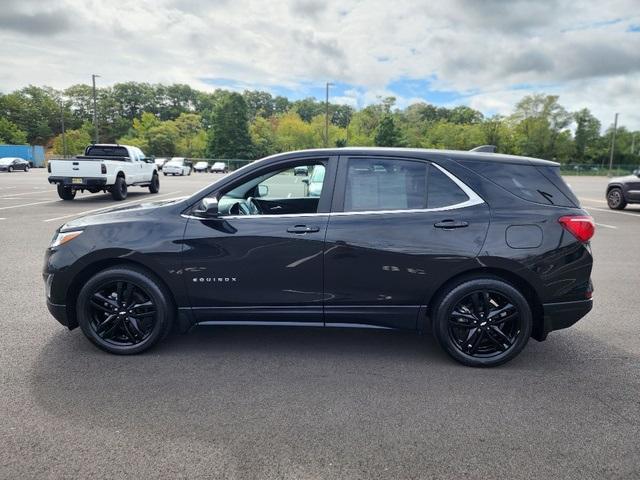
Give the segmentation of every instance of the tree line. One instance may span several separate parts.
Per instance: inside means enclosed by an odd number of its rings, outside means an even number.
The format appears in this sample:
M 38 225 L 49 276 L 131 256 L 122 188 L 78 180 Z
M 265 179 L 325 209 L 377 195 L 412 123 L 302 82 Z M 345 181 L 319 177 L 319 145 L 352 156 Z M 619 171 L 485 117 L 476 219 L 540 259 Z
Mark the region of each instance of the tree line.
M 601 122 L 586 108 L 571 113 L 560 104 L 558 96 L 539 94 L 525 96 L 515 105 L 512 114 L 487 116 L 467 106 L 441 107 L 426 103 L 414 103 L 405 108 L 396 108 L 394 97 L 380 98 L 378 102 L 357 111 L 349 106 L 330 103 L 328 107 L 329 127 L 327 136 L 325 132 L 326 104 L 311 97 L 294 101 L 262 91 L 233 92 L 220 89 L 210 92 L 203 92 L 181 84 L 167 85 L 128 82 L 97 89 L 97 111 L 98 134 L 101 142 L 115 142 L 140 146 L 148 155 L 252 159 L 284 151 L 326 146 L 393 146 L 464 150 L 485 144 L 496 145 L 499 152 L 550 159 L 565 163 L 601 163 L 608 159 L 613 130 L 611 125 L 603 131 Z M 0 143 L 30 143 L 52 147 L 55 154 L 78 154 L 94 137 L 92 87 L 87 85 L 75 85 L 63 90 L 32 85 L 0 96 Z M 620 125 L 616 133 L 614 163 L 619 164 L 635 164 L 639 163 L 640 135 Z M 64 147 L 61 136 L 63 120 L 66 130 Z

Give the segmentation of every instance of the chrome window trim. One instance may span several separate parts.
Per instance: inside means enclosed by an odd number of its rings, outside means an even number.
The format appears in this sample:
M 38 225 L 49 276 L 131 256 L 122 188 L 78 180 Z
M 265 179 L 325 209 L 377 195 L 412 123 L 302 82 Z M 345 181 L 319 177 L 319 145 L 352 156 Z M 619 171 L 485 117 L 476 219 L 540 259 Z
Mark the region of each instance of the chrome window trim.
M 294 214 L 251 215 L 244 215 L 222 216 L 217 218 L 224 219 L 270 218 L 288 218 L 334 216 L 371 215 L 380 215 L 404 213 L 422 213 L 446 211 L 461 209 L 485 203 L 483 199 L 473 190 L 458 178 L 444 168 L 434 163 L 430 162 L 431 165 L 436 167 L 450 179 L 467 195 L 468 199 L 463 202 L 442 207 L 422 209 L 401 209 L 379 210 L 341 212 L 310 213 Z M 182 214 L 181 216 L 185 218 L 201 220 L 211 220 L 190 215 Z

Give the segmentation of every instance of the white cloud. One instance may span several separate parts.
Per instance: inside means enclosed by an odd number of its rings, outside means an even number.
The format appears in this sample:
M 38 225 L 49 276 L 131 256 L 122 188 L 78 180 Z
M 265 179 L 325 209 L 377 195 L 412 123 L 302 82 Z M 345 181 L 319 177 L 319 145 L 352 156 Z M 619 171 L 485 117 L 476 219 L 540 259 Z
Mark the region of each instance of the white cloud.
M 419 92 L 391 92 L 388 85 L 401 79 L 432 79 L 430 88 L 465 93 L 467 103 L 482 110 L 508 113 L 517 99 L 534 90 L 561 94 L 561 102 L 571 109 L 587 106 L 605 122 L 620 110 L 622 123 L 640 129 L 640 115 L 635 112 L 640 71 L 640 33 L 628 33 L 629 25 L 640 23 L 637 0 L 610 0 L 604 5 L 601 1 L 559 0 L 544 1 L 460 0 L 444 2 L 401 0 L 391 3 L 385 0 L 294 0 L 271 2 L 252 0 L 221 1 L 193 0 L 113 0 L 106 2 L 76 0 L 3 0 L 0 21 L 0 54 L 4 64 L 0 72 L 0 90 L 7 91 L 30 83 L 60 88 L 89 81 L 91 72 L 101 74 L 101 85 L 131 80 L 158 83 L 186 82 L 196 88 L 211 89 L 215 84 L 298 89 L 303 85 L 322 84 L 328 80 L 354 85 L 353 92 L 343 93 L 338 101 L 360 106 L 377 100 L 378 95 L 396 95 L 400 107 L 419 97 Z

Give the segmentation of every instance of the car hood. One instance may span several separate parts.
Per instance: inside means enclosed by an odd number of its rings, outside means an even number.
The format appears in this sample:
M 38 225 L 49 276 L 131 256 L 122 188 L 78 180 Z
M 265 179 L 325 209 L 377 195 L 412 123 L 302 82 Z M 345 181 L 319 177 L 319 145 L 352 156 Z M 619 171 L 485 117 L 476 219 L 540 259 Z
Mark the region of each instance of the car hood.
M 163 210 L 179 208 L 185 198 L 176 199 L 153 202 L 146 202 L 140 204 L 109 208 L 84 216 L 75 219 L 66 223 L 61 229 L 64 230 L 82 228 L 93 225 L 134 221 L 157 215 L 163 215 Z
M 621 183 L 632 182 L 636 182 L 640 181 L 639 177 L 635 175 L 628 175 L 626 176 L 618 177 L 614 177 L 609 180 L 609 183 Z

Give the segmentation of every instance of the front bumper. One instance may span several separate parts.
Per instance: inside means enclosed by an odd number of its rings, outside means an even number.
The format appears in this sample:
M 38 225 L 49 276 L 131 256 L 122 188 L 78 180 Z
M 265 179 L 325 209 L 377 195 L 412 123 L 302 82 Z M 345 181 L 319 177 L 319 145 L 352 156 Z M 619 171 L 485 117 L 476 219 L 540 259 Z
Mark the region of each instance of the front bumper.
M 72 183 L 72 177 L 49 176 L 48 180 L 50 184 L 59 184 L 76 189 L 85 188 L 97 187 L 102 188 L 106 186 L 107 182 L 106 178 L 92 177 L 77 177 L 82 179 L 82 183 Z
M 554 303 L 548 303 L 543 305 L 544 324 L 542 335 L 542 340 L 546 337 L 549 332 L 570 327 L 587 314 L 593 308 L 593 299 Z
M 66 305 L 61 305 L 52 303 L 48 298 L 46 302 L 47 303 L 47 307 L 52 316 L 60 323 L 65 326 L 71 329 L 70 324 L 69 326 L 69 321 L 66 309 Z

